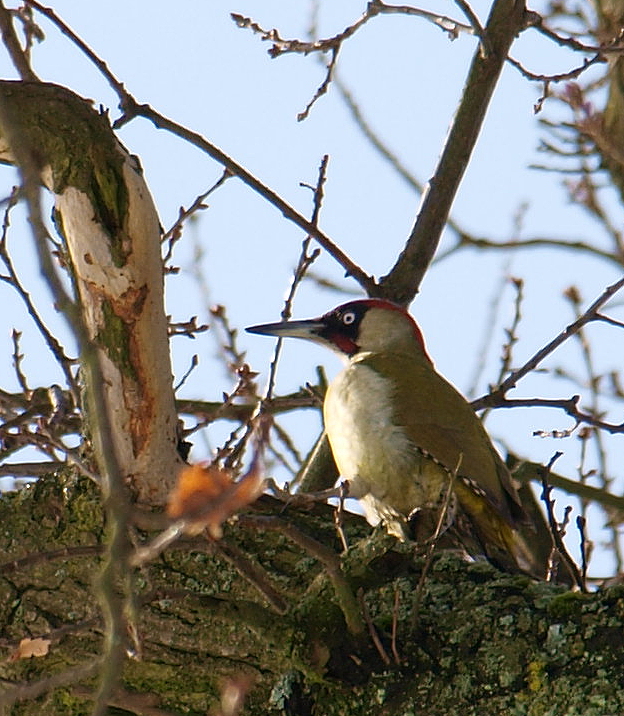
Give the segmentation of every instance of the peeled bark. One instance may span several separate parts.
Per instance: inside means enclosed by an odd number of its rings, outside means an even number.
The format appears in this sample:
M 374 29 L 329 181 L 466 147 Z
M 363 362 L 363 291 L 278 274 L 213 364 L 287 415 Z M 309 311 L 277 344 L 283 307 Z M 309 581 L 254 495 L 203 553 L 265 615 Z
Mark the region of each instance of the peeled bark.
M 163 270 L 160 249 L 160 229 L 158 215 L 138 162 L 115 138 L 105 113 L 97 113 L 88 102 L 64 88 L 52 84 L 0 81 L 0 101 L 15 133 L 38 163 L 42 181 L 55 197 L 55 223 L 66 244 L 69 267 L 80 311 L 90 340 L 96 346 L 104 387 L 113 443 L 120 469 L 139 502 L 162 505 L 174 481 L 180 461 L 176 451 L 176 417 L 163 292 Z M 0 159 L 12 162 L 12 153 L 6 142 L 0 140 Z M 97 454 L 101 447 L 97 431 L 91 437 Z

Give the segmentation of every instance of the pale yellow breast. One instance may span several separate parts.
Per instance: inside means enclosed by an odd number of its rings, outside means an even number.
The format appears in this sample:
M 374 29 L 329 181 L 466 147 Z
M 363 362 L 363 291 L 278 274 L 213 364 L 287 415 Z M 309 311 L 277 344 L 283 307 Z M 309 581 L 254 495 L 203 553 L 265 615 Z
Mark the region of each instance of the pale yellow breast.
M 361 500 L 369 521 L 374 524 L 393 514 L 408 516 L 413 510 L 436 501 L 439 497 L 443 476 L 437 476 L 437 467 L 429 464 L 418 451 L 412 437 L 408 436 L 405 427 L 394 424 L 392 404 L 396 397 L 392 381 L 371 368 L 354 361 L 330 384 L 324 406 L 325 424 L 334 457 L 342 477 L 350 482 L 350 495 Z M 435 467 L 432 480 L 431 467 Z

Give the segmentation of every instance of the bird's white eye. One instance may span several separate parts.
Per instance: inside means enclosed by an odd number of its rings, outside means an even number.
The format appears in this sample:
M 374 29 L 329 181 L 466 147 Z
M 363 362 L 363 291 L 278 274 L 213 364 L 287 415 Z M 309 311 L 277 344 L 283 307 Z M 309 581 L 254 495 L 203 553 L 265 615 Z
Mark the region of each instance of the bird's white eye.
M 349 312 L 345 312 L 342 316 L 342 321 L 344 325 L 349 325 L 353 323 L 355 321 L 356 317 L 355 313 L 352 311 L 347 311 Z

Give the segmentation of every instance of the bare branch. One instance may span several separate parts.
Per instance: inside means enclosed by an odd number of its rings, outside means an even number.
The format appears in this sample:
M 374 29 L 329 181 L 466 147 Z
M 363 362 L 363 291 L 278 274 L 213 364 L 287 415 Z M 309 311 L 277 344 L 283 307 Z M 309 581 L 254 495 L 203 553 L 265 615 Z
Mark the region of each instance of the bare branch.
M 35 0 L 23 0 L 27 5 L 34 8 L 46 17 L 67 37 L 81 50 L 98 69 L 118 95 L 121 96 L 125 91 L 124 86 L 112 73 L 105 62 L 101 60 L 93 50 L 77 35 L 73 32 L 69 26 L 62 21 L 52 8 L 45 7 Z
M 591 58 L 585 58 L 580 66 L 563 73 L 551 74 L 542 74 L 534 73 L 528 70 L 518 61 L 511 57 L 507 57 L 507 62 L 517 69 L 524 77 L 530 80 L 549 84 L 578 78 L 582 74 L 589 68 L 598 63 L 606 63 L 607 61 L 601 51 Z
M 165 117 L 146 104 L 140 104 L 126 91 L 125 87 L 112 73 L 108 67 L 81 38 L 76 35 L 51 9 L 43 7 L 37 0 L 24 0 L 47 17 L 92 61 L 107 80 L 118 96 L 123 114 L 112 126 L 117 129 L 136 117 L 141 116 L 149 120 L 158 128 L 164 129 L 197 147 L 217 161 L 232 175 L 237 177 L 279 210 L 283 215 L 313 237 L 344 269 L 348 275 L 355 279 L 369 295 L 373 294 L 376 285 L 374 279 L 368 275 L 349 258 L 332 240 L 305 218 L 275 192 L 221 150 L 200 135 Z
M 549 483 L 556 488 L 578 497 L 582 500 L 596 503 L 613 512 L 624 513 L 624 497 L 610 493 L 603 489 L 568 478 L 550 471 L 548 479 Z M 512 473 L 515 479 L 525 483 L 532 481 L 540 482 L 542 465 L 526 461 L 521 461 L 512 467 Z M 511 455 L 512 461 L 518 460 L 515 456 Z
M 556 452 L 542 472 L 542 493 L 541 497 L 546 506 L 548 522 L 555 549 L 561 558 L 566 568 L 581 592 L 586 592 L 586 587 L 574 561 L 569 554 L 562 540 L 562 528 L 560 528 L 554 515 L 554 502 L 551 496 L 552 488 L 548 483 L 548 476 L 553 464 L 562 454 Z
M 313 557 L 322 563 L 327 572 L 335 591 L 337 601 L 343 613 L 349 632 L 355 635 L 364 633 L 364 625 L 356 598 L 348 581 L 342 569 L 339 556 L 320 542 L 305 534 L 293 525 L 279 518 L 262 516 L 243 515 L 239 518 L 242 524 L 265 530 L 274 530 L 283 534 Z
M 186 221 L 199 211 L 206 209 L 208 205 L 204 204 L 207 197 L 209 196 L 224 184 L 226 180 L 232 176 L 226 168 L 220 177 L 208 190 L 197 196 L 188 209 L 181 207 L 180 208 L 178 217 L 174 223 L 163 235 L 161 239 L 162 243 L 168 242 L 167 251 L 163 259 L 163 264 L 166 266 L 172 258 L 173 250 L 175 245 L 182 235 L 182 230 Z
M 4 463 L 0 464 L 0 476 L 27 477 L 31 477 L 40 476 L 52 473 L 65 466 L 66 463 L 59 461 L 45 461 L 41 462 L 17 463 Z
M 364 595 L 364 591 L 362 587 L 359 587 L 357 594 L 358 600 L 362 614 L 368 630 L 369 634 L 374 646 L 382 661 L 386 666 L 390 666 L 391 661 L 383 645 L 372 620 L 370 614 Z
M 10 212 L 17 202 L 19 194 L 18 188 L 14 188 L 5 210 L 2 227 L 2 235 L 0 241 L 0 257 L 8 272 L 8 276 L 0 276 L 0 278 L 13 287 L 19 295 L 35 325 L 51 352 L 64 375 L 68 386 L 72 394 L 73 402 L 77 405 L 79 401 L 79 390 L 76 380 L 71 371 L 72 360 L 66 354 L 61 344 L 46 327 L 29 294 L 20 280 L 8 250 L 8 230 L 10 226 Z
M 546 237 L 537 237 L 525 239 L 515 239 L 508 241 L 495 241 L 487 238 L 472 236 L 463 232 L 456 244 L 436 258 L 438 262 L 448 257 L 463 248 L 470 247 L 498 250 L 503 250 L 548 247 L 586 253 L 609 261 L 618 265 L 624 265 L 624 256 L 580 240 L 569 240 Z
M 176 322 L 169 321 L 168 326 L 168 334 L 170 337 L 179 336 L 185 336 L 191 339 L 195 339 L 197 334 L 205 332 L 209 330 L 209 324 L 197 324 L 197 316 L 193 316 L 186 321 Z
M 7 9 L 0 1 L 0 30 L 2 37 L 2 41 L 9 53 L 14 65 L 18 71 L 22 80 L 27 81 L 38 81 L 38 77 L 34 72 L 30 64 L 29 59 L 20 44 L 12 21 L 12 11 Z
M 469 21 L 473 32 L 480 40 L 482 44 L 482 53 L 484 57 L 491 51 L 491 49 L 483 28 L 476 14 L 469 4 L 466 0 L 454 0 L 456 5 L 462 10 Z
M 313 237 L 344 269 L 347 275 L 355 279 L 368 294 L 373 293 L 376 285 L 372 277 L 367 274 L 359 267 L 325 234 L 315 226 L 271 189 L 218 148 L 196 133 L 166 118 L 147 105 L 139 105 L 127 95 L 121 103 L 126 113 L 122 123 L 119 119 L 115 127 L 135 116 L 142 116 L 149 120 L 157 127 L 168 131 L 196 146 L 227 168 L 231 174 L 237 177 L 279 210 L 287 218 Z
M 218 541 L 214 540 L 209 542 L 210 546 L 236 569 L 267 601 L 277 613 L 283 614 L 288 610 L 288 605 L 282 596 L 271 582 L 268 575 L 258 564 L 254 564 L 238 547 L 224 539 Z
M 303 112 L 297 115 L 298 122 L 306 119 L 312 107 L 321 96 L 326 93 L 331 82 L 340 49 L 344 41 L 351 37 L 369 20 L 379 14 L 401 14 L 418 16 L 432 22 L 448 33 L 451 39 L 455 39 L 460 31 L 475 32 L 483 41 L 483 32 L 478 20 L 465 0 L 456 0 L 471 22 L 470 26 L 464 25 L 450 18 L 424 10 L 408 6 L 395 6 L 387 5 L 379 0 L 371 0 L 361 17 L 336 36 L 325 39 L 318 39 L 308 42 L 296 39 L 283 39 L 277 29 L 266 30 L 253 20 L 236 13 L 231 13 L 231 18 L 239 27 L 249 29 L 260 35 L 262 40 L 273 42 L 268 54 L 274 58 L 287 53 L 299 53 L 305 55 L 316 52 L 331 52 L 331 57 L 324 79 Z
M 318 256 L 318 251 L 308 253 L 310 243 L 312 236 L 308 235 L 303 241 L 300 256 L 296 267 L 293 276 L 281 314 L 281 320 L 288 321 L 292 315 L 292 305 L 296 292 L 308 269 Z M 324 188 L 329 157 L 325 155 L 320 163 L 316 188 L 314 189 L 313 210 L 311 218 L 311 224 L 317 227 L 324 194 Z M 264 399 L 269 401 L 272 397 L 276 373 L 282 346 L 282 338 L 278 338 L 276 344 L 273 358 L 270 365 L 269 376 Z
M 474 56 L 461 102 L 457 111 L 437 168 L 422 197 L 418 216 L 405 247 L 390 272 L 380 280 L 377 294 L 393 299 L 402 304 L 410 303 L 417 291 L 436 250 L 453 201 L 479 134 L 484 117 L 512 41 L 524 25 L 524 5 L 510 0 L 495 0 L 486 27 L 485 34 L 493 51 L 484 58 L 479 50 Z
M 515 371 L 496 388 L 487 395 L 472 402 L 472 406 L 477 410 L 497 404 L 499 399 L 504 397 L 506 392 L 515 387 L 519 380 L 533 370 L 551 353 L 569 338 L 574 335 L 586 324 L 592 321 L 600 320 L 598 310 L 616 293 L 624 286 L 624 277 L 606 288 L 603 292 L 578 319 L 569 325 L 556 337 L 536 353 L 520 368 Z
M 98 658 L 67 669 L 43 679 L 8 689 L 0 695 L 0 707 L 9 706 L 19 701 L 30 699 L 34 699 L 50 691 L 61 686 L 67 686 L 91 677 L 102 667 L 102 661 Z
M 103 554 L 104 546 L 99 544 L 95 545 L 77 545 L 56 550 L 28 554 L 27 556 L 6 562 L 0 564 L 0 574 L 9 574 L 21 570 L 25 567 L 37 564 L 39 562 L 45 562 L 55 560 L 65 560 L 72 559 L 76 557 L 83 557 Z
M 583 422 L 605 431 L 614 434 L 624 433 L 624 423 L 614 424 L 603 421 L 588 413 L 579 410 L 577 406 L 580 396 L 576 395 L 567 399 L 554 399 L 532 398 L 509 399 L 498 395 L 498 390 L 471 403 L 476 411 L 483 408 L 483 402 L 487 402 L 487 407 L 500 408 L 535 407 L 561 409 L 576 420 L 573 428 L 564 431 L 536 430 L 533 435 L 543 437 L 568 437 Z
M 473 34 L 474 30 L 473 26 L 464 24 L 452 18 L 425 10 L 411 6 L 401 5 L 396 6 L 392 5 L 388 5 L 378 0 L 374 0 L 368 4 L 374 7 L 379 14 L 403 14 L 418 17 L 426 20 L 436 25 L 448 35 L 451 40 L 456 39 L 460 32 L 464 32 L 468 34 Z
M 339 49 L 343 42 L 354 35 L 361 27 L 374 17 L 380 14 L 398 14 L 416 16 L 433 23 L 450 35 L 451 39 L 455 39 L 461 30 L 471 34 L 475 31 L 473 25 L 466 25 L 446 16 L 410 6 L 402 5 L 398 6 L 388 5 L 379 0 L 371 0 L 367 5 L 365 12 L 353 23 L 339 33 L 329 38 L 307 42 L 295 39 L 286 39 L 281 37 L 277 29 L 266 30 L 250 18 L 231 12 L 231 17 L 240 28 L 247 28 L 260 35 L 262 39 L 274 43 L 268 52 L 272 58 L 287 53 L 299 53 L 307 55 L 313 52 L 325 52 Z
M 622 43 L 624 36 L 624 31 L 621 30 L 613 39 L 608 42 L 597 45 L 591 45 L 583 43 L 571 36 L 562 36 L 557 33 L 543 24 L 543 18 L 537 13 L 531 10 L 530 15 L 530 26 L 562 47 L 567 47 L 575 51 L 590 53 L 612 53 L 621 54 L 624 50 Z
M 326 68 L 326 74 L 324 79 L 312 98 L 308 103 L 303 111 L 297 115 L 297 120 L 302 121 L 307 118 L 311 109 L 318 99 L 326 93 L 332 80 L 332 77 L 335 70 L 339 52 L 339 48 L 335 48 L 331 50 L 331 58 Z

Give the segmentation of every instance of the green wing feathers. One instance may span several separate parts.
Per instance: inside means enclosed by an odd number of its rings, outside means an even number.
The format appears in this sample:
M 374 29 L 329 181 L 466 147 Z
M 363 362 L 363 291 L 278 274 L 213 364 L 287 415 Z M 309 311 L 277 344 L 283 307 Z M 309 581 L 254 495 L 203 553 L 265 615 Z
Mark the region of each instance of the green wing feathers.
M 432 456 L 451 473 L 457 473 L 455 492 L 459 504 L 471 527 L 470 541 L 477 540 L 488 559 L 501 568 L 513 571 L 520 569 L 543 579 L 545 572 L 543 549 L 535 550 L 527 542 L 526 535 L 531 533 L 527 517 L 508 470 L 494 447 L 482 424 L 467 401 L 452 385 L 436 372 L 426 359 L 414 360 L 414 355 L 388 354 L 369 354 L 361 362 L 391 380 L 393 384 L 409 389 L 409 396 L 397 396 L 394 402 L 396 423 L 402 426 L 416 446 Z

